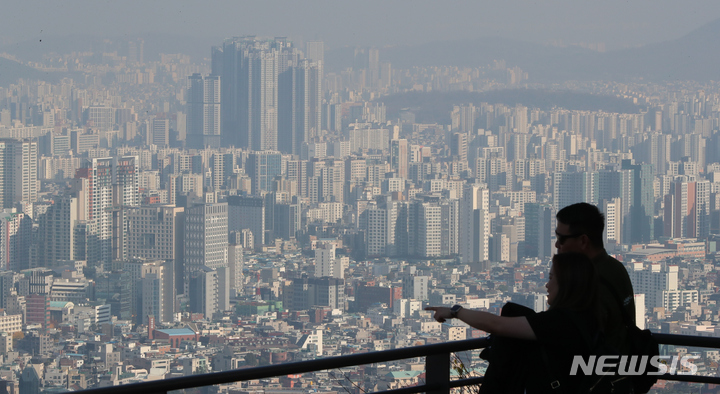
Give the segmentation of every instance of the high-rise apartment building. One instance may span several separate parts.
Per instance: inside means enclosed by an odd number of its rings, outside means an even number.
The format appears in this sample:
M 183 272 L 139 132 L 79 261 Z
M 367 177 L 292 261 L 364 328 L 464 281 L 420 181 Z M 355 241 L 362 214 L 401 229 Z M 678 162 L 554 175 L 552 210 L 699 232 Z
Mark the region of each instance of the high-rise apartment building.
M 378 203 L 374 201 L 368 203 L 367 207 L 362 214 L 360 220 L 363 224 L 365 232 L 365 238 L 366 254 L 369 256 L 395 256 L 409 253 L 413 253 L 415 249 L 414 245 L 409 245 L 408 232 L 408 214 L 407 203 L 396 201 L 390 201 L 389 198 Z
M 2 270 L 0 273 L 0 307 L 6 309 L 11 302 L 11 297 L 17 294 L 16 282 L 21 278 L 21 274 L 12 271 L 6 270 Z
M 113 202 L 114 206 L 125 206 L 134 207 L 140 205 L 139 184 L 139 173 L 140 161 L 138 156 L 124 156 L 108 159 L 96 159 L 102 160 L 106 163 L 112 163 L 113 189 L 114 189 Z
M 454 106 L 452 113 L 451 112 L 452 130 L 467 134 L 467 133 L 474 132 L 475 126 L 475 121 L 477 114 L 477 109 L 471 104 L 464 106 Z
M 369 85 L 373 87 L 377 87 L 380 79 L 380 68 L 379 49 L 374 47 L 368 49 L 368 59 L 367 76 L 369 80 Z
M 151 144 L 161 147 L 167 147 L 169 144 L 169 119 L 155 118 L 148 122 L 148 138 L 147 142 L 149 146 Z
M 682 176 L 670 183 L 669 193 L 664 196 L 663 235 L 670 238 L 706 238 L 709 234 L 709 228 L 710 202 L 709 197 L 710 181 L 690 181 L 687 176 Z
M 365 149 L 383 151 L 387 151 L 389 147 L 390 137 L 389 129 L 383 128 L 378 129 L 372 128 L 370 124 L 360 123 L 362 124 L 356 124 L 354 128 L 348 131 L 348 139 L 350 143 L 351 152 L 356 152 Z
M 679 306 L 689 305 L 694 302 L 698 303 L 698 290 L 685 290 L 679 289 L 678 274 L 678 266 L 658 263 L 644 264 L 641 262 L 636 262 L 629 265 L 628 272 L 635 294 L 645 294 L 646 307 L 650 310 L 657 307 L 663 307 L 668 311 L 675 311 Z
M 252 234 L 255 248 L 260 249 L 265 242 L 265 230 L 266 214 L 265 199 L 261 197 L 235 196 L 229 196 L 227 200 L 228 201 L 229 231 L 235 231 L 239 232 L 247 228 Z
M 440 256 L 454 256 L 459 254 L 459 234 L 460 212 L 460 201 L 457 199 L 446 199 L 440 202 L 441 214 L 441 222 L 440 226 L 441 234 L 441 243 Z
M 553 175 L 553 198 L 555 210 L 559 210 L 574 203 L 585 202 L 592 204 L 597 204 L 598 186 L 598 172 L 578 171 L 576 172 L 555 172 Z
M 465 133 L 453 133 L 451 137 L 450 150 L 451 155 L 457 157 L 459 161 L 463 162 L 467 162 L 468 152 L 468 135 Z
M 110 158 L 94 158 L 87 161 L 76 173 L 76 178 L 87 179 L 87 220 L 88 226 L 86 259 L 90 265 L 100 265 L 107 270 L 112 260 L 125 260 L 127 256 L 127 210 L 139 205 L 140 200 L 138 175 L 139 169 L 139 158 L 135 156 L 123 156 Z
M 310 61 L 316 62 L 320 62 L 324 64 L 324 43 L 321 41 L 308 41 L 306 44 L 306 58 Z
M 185 214 L 184 255 L 184 262 L 185 294 L 189 294 L 191 298 L 204 294 L 202 304 L 198 304 L 196 312 L 211 316 L 216 310 L 226 310 L 229 306 L 229 295 L 231 290 L 228 271 L 228 203 L 206 203 L 196 205 L 187 209 Z
M 86 190 L 82 190 L 82 182 L 78 182 L 81 187 L 74 192 L 69 191 L 53 198 L 53 202 L 46 212 L 36 218 L 38 225 L 38 266 L 51 267 L 58 261 L 65 260 L 82 260 L 80 252 L 84 247 L 77 248 L 79 240 L 75 240 L 76 228 L 87 220 L 87 199 Z
M 196 270 L 201 266 L 205 266 L 214 269 L 227 266 L 228 222 L 228 203 L 207 203 L 193 206 L 187 209 L 185 215 L 184 237 L 185 241 L 184 260 L 184 268 L 186 272 L 186 276 Z
M 141 297 L 140 301 L 141 305 L 139 309 L 140 315 L 138 321 L 141 321 L 147 325 L 149 316 L 154 316 L 156 322 L 172 322 L 173 318 L 175 297 L 175 288 L 173 266 L 172 261 L 160 261 L 156 260 L 147 262 L 142 265 L 141 270 L 140 286 Z
M 300 154 L 303 142 L 315 141 L 321 137 L 322 105 L 322 63 L 299 60 L 297 64 L 288 65 L 287 69 L 279 74 L 278 81 L 278 149 L 284 153 Z
M 127 55 L 129 63 L 137 63 L 141 64 L 144 63 L 144 39 L 138 39 L 136 40 L 132 40 L 128 41 L 127 47 L 128 51 Z
M 127 305 L 125 306 L 129 309 L 126 313 L 136 322 L 144 322 L 148 318 L 143 316 L 143 295 L 144 287 L 143 279 L 147 266 L 161 266 L 164 262 L 159 260 L 129 259 L 124 261 L 120 262 L 120 266 L 121 276 L 119 277 L 120 281 L 125 281 L 129 282 L 123 290 L 128 294 L 120 293 L 120 297 Z M 107 276 L 108 279 L 112 276 Z
M 307 160 L 287 160 L 286 165 L 286 172 L 285 177 L 287 184 L 288 191 L 290 196 L 294 196 L 307 197 L 307 177 L 309 164 Z
M 222 125 L 223 145 L 262 150 L 277 150 L 278 92 L 278 77 L 280 61 L 280 51 L 292 46 L 284 40 L 263 41 L 252 37 L 241 37 L 227 40 L 221 48 L 217 47 L 213 50 L 213 72 L 221 72 L 222 88 Z
M 218 284 L 219 276 L 218 271 L 205 266 L 199 266 L 198 269 L 192 272 L 189 277 L 189 286 L 190 310 L 195 313 L 201 313 L 208 318 L 212 318 L 213 314 L 219 311 L 219 304 L 220 290 Z
M 556 212 L 553 206 L 549 204 L 539 203 L 526 203 L 524 207 L 525 225 L 525 237 L 523 251 L 523 256 L 536 258 L 547 259 L 552 256 L 555 242 L 554 231 L 556 219 L 555 216 Z
M 211 185 L 212 190 L 220 190 L 224 185 L 227 178 L 232 175 L 233 161 L 233 155 L 231 154 L 214 153 L 210 158 L 209 168 L 210 167 L 212 176 Z
M 318 245 L 315 250 L 315 278 L 326 277 L 330 277 L 342 279 L 344 278 L 344 264 L 348 261 L 347 257 L 340 258 L 336 257 L 336 247 L 334 242 L 325 242 Z
M 599 209 L 604 213 L 606 225 L 603 234 L 604 245 L 608 246 L 608 245 L 613 244 L 618 245 L 622 243 L 623 215 L 623 206 L 621 198 L 614 198 L 611 200 L 602 200 L 599 205 Z
M 279 55 L 278 50 L 269 48 L 256 51 L 252 51 L 248 53 L 248 95 L 249 102 L 247 119 L 250 120 L 248 127 L 248 146 L 252 149 L 260 151 L 278 149 L 278 93 Z
M 110 131 L 113 130 L 115 115 L 115 109 L 107 106 L 90 106 L 85 111 L 85 118 L 86 124 L 95 130 L 102 132 Z
M 632 199 L 630 204 L 629 229 L 626 233 L 628 236 L 626 243 L 646 243 L 655 238 L 654 229 L 654 170 L 652 165 L 648 164 L 633 164 L 633 160 L 623 160 L 621 165 L 623 170 L 631 170 L 632 176 Z
M 219 148 L 221 143 L 221 123 L 222 119 L 221 114 L 221 81 L 220 76 L 216 75 L 204 76 L 196 73 L 188 77 L 188 88 L 187 111 L 186 126 L 187 144 L 187 148 L 200 149 L 207 147 L 214 148 Z
M 272 191 L 273 180 L 282 174 L 282 155 L 276 151 L 262 151 L 249 154 L 246 163 L 246 174 L 249 175 L 252 181 L 252 194 L 259 195 L 261 191 Z
M 441 256 L 442 237 L 441 220 L 441 209 L 440 205 L 434 202 L 424 202 L 420 200 L 416 200 L 408 203 L 407 216 L 407 234 L 409 245 L 409 254 L 422 257 L 437 257 Z M 396 227 L 396 233 L 398 236 L 402 229 Z
M 489 241 L 490 231 L 489 208 L 489 200 L 490 192 L 484 185 L 478 184 L 469 184 L 464 186 L 463 195 L 460 204 L 460 214 L 458 235 L 460 248 L 460 253 L 464 262 L 468 263 L 484 261 L 489 259 Z
M 168 176 L 167 186 L 168 194 L 168 202 L 171 204 L 175 204 L 178 196 L 189 195 L 193 195 L 199 198 L 204 197 L 203 186 L 203 174 L 184 173 L 182 174 L 172 175 Z
M 305 277 L 293 279 L 291 284 L 284 289 L 285 302 L 287 301 L 287 308 L 292 311 L 307 310 L 314 306 L 327 306 L 333 309 L 345 310 L 345 283 L 344 279 L 328 277 L 312 278 Z
M 32 232 L 33 222 L 31 218 L 27 215 L 14 209 L 0 210 L 0 270 L 12 270 L 17 272 L 23 269 L 30 268 L 30 249 L 32 242 Z
M 422 301 L 427 300 L 429 292 L 428 287 L 430 277 L 426 276 L 408 274 L 402 275 L 402 298 L 407 298 Z
M 405 139 L 393 139 L 390 143 L 390 158 L 392 167 L 400 178 L 408 179 L 408 166 L 409 162 L 408 149 L 408 141 Z
M 229 39 L 220 47 L 212 48 L 212 71 L 222 77 L 222 124 L 223 144 L 256 150 L 280 150 L 284 152 L 298 154 L 301 143 L 319 137 L 321 132 L 321 105 L 323 66 L 323 52 L 322 43 L 309 43 L 310 57 L 306 60 L 290 41 L 282 37 L 264 40 L 253 36 Z
M 70 120 L 75 124 L 80 124 L 82 120 L 83 114 L 83 108 L 88 105 L 87 98 L 87 91 L 85 90 L 73 88 L 71 92 L 71 101 Z
M 228 252 L 228 284 L 230 288 L 229 297 L 233 298 L 242 292 L 243 276 L 244 256 L 241 233 L 237 232 L 231 232 L 229 237 Z
M 28 140 L 0 139 L 0 179 L 0 208 L 11 208 L 17 202 L 35 202 L 37 198 L 38 187 L 37 170 L 38 149 L 37 143 Z
M 161 260 L 171 263 L 172 271 L 175 275 L 174 282 L 178 290 L 182 292 L 183 277 L 182 260 L 184 244 L 184 208 L 167 205 L 142 206 L 128 211 L 128 221 L 127 252 L 128 258 L 138 258 L 154 260 Z
M 311 161 L 311 176 L 309 181 L 317 181 L 317 195 L 312 195 L 311 201 L 316 202 L 337 202 L 342 203 L 344 199 L 345 167 L 343 161 L 330 159 L 323 161 Z M 309 189 L 312 186 L 308 185 Z
M 274 238 L 278 238 L 286 240 L 294 239 L 297 233 L 301 228 L 302 221 L 301 220 L 301 208 L 299 204 L 284 204 L 275 204 L 274 211 Z
M 610 204 L 614 206 L 607 206 L 608 210 L 612 209 L 615 213 L 615 225 L 621 227 L 616 227 L 616 231 L 605 231 L 608 236 L 607 241 L 613 240 L 617 243 L 628 243 L 631 222 L 630 207 L 633 200 L 633 184 L 634 178 L 631 170 L 614 170 L 610 171 L 599 171 L 597 175 L 598 184 L 597 189 L 598 207 L 607 215 L 607 211 L 603 208 L 603 204 Z M 615 206 L 618 201 L 620 206 Z M 608 220 L 608 226 L 612 225 Z

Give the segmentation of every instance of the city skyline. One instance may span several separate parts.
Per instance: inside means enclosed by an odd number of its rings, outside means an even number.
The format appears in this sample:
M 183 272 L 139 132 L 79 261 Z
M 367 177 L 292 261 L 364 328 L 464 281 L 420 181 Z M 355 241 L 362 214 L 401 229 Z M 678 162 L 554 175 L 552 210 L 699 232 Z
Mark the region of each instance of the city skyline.
M 34 42 L 35 55 L 25 58 L 6 52 L 0 60 L 0 386 L 24 394 L 96 388 L 482 337 L 488 333 L 454 319 L 439 323 L 425 307 L 454 304 L 496 314 L 510 301 L 540 312 L 548 311 L 549 269 L 555 253 L 585 240 L 582 231 L 562 231 L 555 214 L 569 205 L 586 201 L 605 212 L 604 250 L 626 270 L 634 290 L 637 326 L 661 333 L 720 337 L 720 82 L 715 37 L 720 31 L 720 18 L 699 28 L 685 21 L 680 40 L 615 51 L 610 26 L 621 36 L 637 28 L 662 41 L 648 19 L 676 10 L 676 23 L 709 4 L 701 2 L 692 12 L 659 2 L 575 6 L 563 0 L 548 6 L 521 1 L 511 6 L 468 3 L 350 3 L 211 3 L 189 14 L 188 2 L 175 2 L 151 28 L 164 30 L 171 21 L 190 19 L 183 32 L 190 35 L 210 20 L 216 24 L 203 38 L 180 40 L 174 50 L 163 51 L 134 24 L 158 15 L 166 1 L 151 3 L 50 3 L 16 34 L 48 21 L 44 14 L 54 10 L 59 20 L 68 12 L 118 11 L 113 20 L 101 13 L 84 26 L 89 34 L 104 20 L 108 28 L 86 48 L 52 52 L 59 25 L 49 24 L 52 39 Z M 282 388 L 300 394 L 344 391 L 352 394 L 419 385 L 423 375 L 416 360 L 397 360 L 378 366 L 353 366 L 343 370 L 346 380 L 325 371 L 209 387 L 208 393 L 265 392 Z M 356 19 L 336 18 L 348 34 L 359 25 L 378 27 L 367 34 L 307 37 L 300 25 L 322 31 L 343 9 Z M 695 355 L 699 375 L 716 376 L 718 352 L 668 347 L 668 355 Z M 518 45 L 508 32 L 522 23 L 515 36 L 564 18 L 568 22 Z M 489 364 L 474 349 L 463 362 L 467 370 L 482 375 Z M 535 44 L 574 31 L 573 42 Z M 510 16 L 507 30 L 495 29 L 500 38 L 481 39 Z M 658 388 L 683 389 L 689 384 L 662 380 Z M 403 46 L 461 36 L 459 41 Z M 595 31 L 603 41 L 579 41 Z M 268 25 L 243 24 L 249 16 Z M 623 13 L 611 23 L 592 22 Z M 121 27 L 127 13 L 139 18 Z M 135 34 L 104 37 L 131 28 Z M 197 45 L 204 56 L 183 51 Z M 488 13 L 466 25 L 480 9 Z M 395 46 L 374 43 L 380 36 Z

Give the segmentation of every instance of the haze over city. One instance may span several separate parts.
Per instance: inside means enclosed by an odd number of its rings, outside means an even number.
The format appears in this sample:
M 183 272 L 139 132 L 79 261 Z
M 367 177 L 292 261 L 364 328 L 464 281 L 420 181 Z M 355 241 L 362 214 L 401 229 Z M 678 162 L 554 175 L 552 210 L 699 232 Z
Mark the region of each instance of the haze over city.
M 157 34 L 216 40 L 237 35 L 287 36 L 297 40 L 323 40 L 330 49 L 346 46 L 416 45 L 429 42 L 478 38 L 490 36 L 537 43 L 604 43 L 609 50 L 666 41 L 675 39 L 720 17 L 720 7 L 712 0 L 694 1 L 690 7 L 687 3 L 665 0 L 582 2 L 563 0 L 549 2 L 525 1 L 491 2 L 459 1 L 446 2 L 426 1 L 391 1 L 336 2 L 315 0 L 300 2 L 211 1 L 201 4 L 191 1 L 133 1 L 117 2 L 84 0 L 80 1 L 31 1 L 5 3 L 0 21 L 3 27 L 0 36 L 5 43 L 11 44 L 43 39 L 52 41 L 71 35 L 89 35 L 97 37 L 140 36 L 147 34 Z
M 30 1 L 0 5 L 0 391 L 24 394 L 75 391 L 485 337 L 488 333 L 454 318 L 439 323 L 424 307 L 456 305 L 497 314 L 510 301 L 540 312 L 548 311 L 548 265 L 558 248 L 556 212 L 569 205 L 587 201 L 605 213 L 604 249 L 624 265 L 634 289 L 637 326 L 655 333 L 720 337 L 720 63 L 720 5 L 715 1 L 519 1 L 277 1 Z M 421 385 L 427 380 L 424 358 L 402 360 L 211 386 L 207 393 L 364 393 Z M 662 348 L 666 355 L 692 354 L 698 375 L 718 377 L 719 350 L 685 346 Z M 483 376 L 488 365 L 476 349 L 458 355 L 466 377 Z M 660 379 L 652 392 L 691 390 L 692 384 Z

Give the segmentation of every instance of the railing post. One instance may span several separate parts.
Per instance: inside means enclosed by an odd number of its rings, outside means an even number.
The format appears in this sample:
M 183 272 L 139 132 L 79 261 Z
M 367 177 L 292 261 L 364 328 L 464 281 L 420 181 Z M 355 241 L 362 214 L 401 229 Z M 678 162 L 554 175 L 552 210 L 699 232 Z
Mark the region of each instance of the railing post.
M 426 385 L 432 387 L 425 393 L 436 394 L 448 394 L 450 390 L 449 386 L 450 378 L 450 353 L 440 353 L 442 354 L 428 355 L 426 358 Z

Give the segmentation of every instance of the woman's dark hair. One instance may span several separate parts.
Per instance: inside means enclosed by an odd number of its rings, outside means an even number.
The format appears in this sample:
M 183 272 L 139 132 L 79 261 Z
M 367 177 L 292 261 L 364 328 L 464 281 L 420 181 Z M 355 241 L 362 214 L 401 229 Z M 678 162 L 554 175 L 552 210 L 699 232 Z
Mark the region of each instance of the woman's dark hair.
M 550 308 L 566 308 L 575 311 L 589 311 L 595 316 L 597 323 L 601 323 L 605 320 L 601 315 L 597 296 L 598 290 L 598 280 L 596 271 L 594 265 L 588 257 L 581 253 L 562 253 L 554 256 L 553 259 L 554 276 L 557 282 L 558 292 Z

